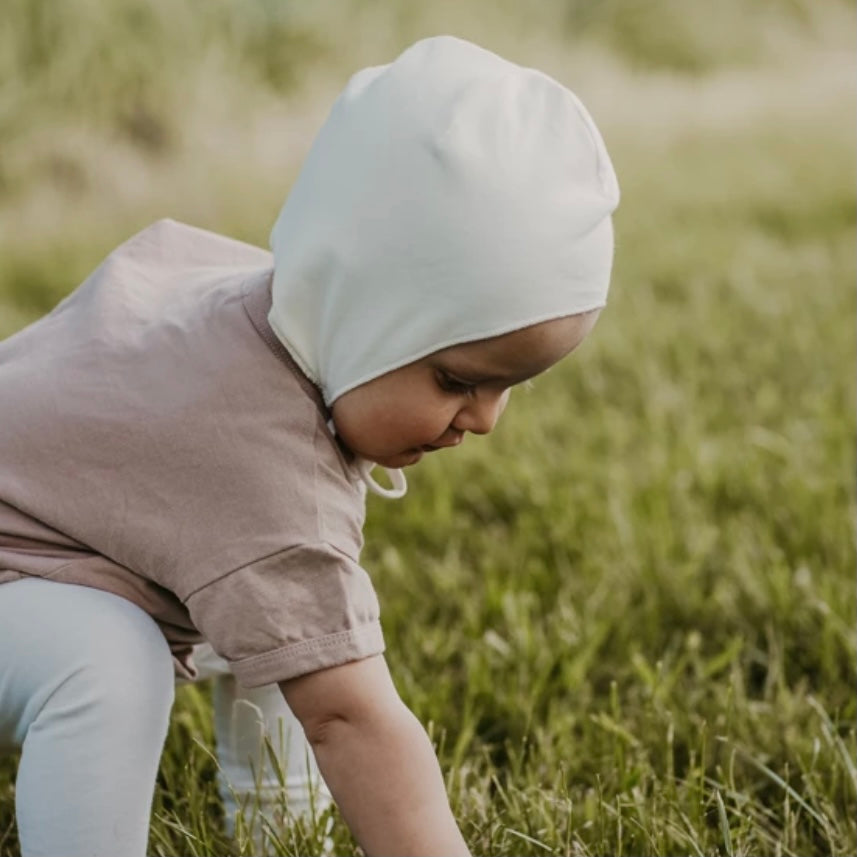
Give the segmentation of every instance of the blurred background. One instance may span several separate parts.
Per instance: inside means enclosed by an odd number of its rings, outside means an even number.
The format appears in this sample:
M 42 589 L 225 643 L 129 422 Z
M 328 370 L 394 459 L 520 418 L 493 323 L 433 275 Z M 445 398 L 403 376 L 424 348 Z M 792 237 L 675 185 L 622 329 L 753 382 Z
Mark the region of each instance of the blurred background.
M 0 291 L 17 296 L 13 306 L 4 298 L 3 334 L 22 321 L 30 307 L 41 311 L 72 285 L 112 245 L 159 216 L 171 216 L 263 244 L 290 183 L 335 96 L 356 68 L 391 61 L 408 43 L 430 34 L 449 33 L 469 38 L 517 62 L 537 66 L 577 91 L 591 108 L 613 151 L 628 202 L 623 219 L 646 219 L 639 195 L 657 192 L 681 204 L 698 192 L 675 171 L 674 148 L 710 145 L 719 156 L 696 177 L 726 213 L 732 192 L 746 192 L 751 181 L 761 209 L 776 183 L 789 184 L 794 205 L 807 194 L 800 186 L 811 163 L 848 188 L 853 184 L 850 101 L 853 89 L 853 5 L 841 0 L 689 0 L 548 0 L 542 3 L 375 0 L 318 0 L 309 4 L 282 0 L 4 0 L 0 21 Z M 769 129 L 770 151 L 748 150 L 747 135 Z M 793 164 L 783 165 L 778 146 L 794 151 Z
M 602 131 L 624 192 L 616 217 L 617 255 L 610 303 L 592 336 L 570 360 L 515 395 L 495 434 L 424 462 L 410 474 L 411 493 L 399 504 L 370 500 L 365 561 L 380 594 L 390 662 L 401 692 L 436 740 L 456 811 L 475 854 L 854 854 L 857 850 L 854 539 L 855 333 L 855 8 L 843 0 L 471 0 L 315 0 L 4 0 L 0 9 L 0 338 L 37 318 L 80 282 L 114 246 L 158 217 L 171 217 L 262 245 L 316 131 L 351 72 L 388 61 L 419 37 L 449 32 L 549 73 L 581 95 Z M 224 839 L 209 753 L 211 730 L 204 690 L 182 689 L 159 781 L 151 846 L 154 853 L 249 853 L 249 843 Z M 0 763 L 0 853 L 14 853 L 12 764 Z M 309 854 L 321 839 L 299 833 L 276 844 L 277 853 Z M 355 853 L 346 833 L 336 832 L 337 853 Z

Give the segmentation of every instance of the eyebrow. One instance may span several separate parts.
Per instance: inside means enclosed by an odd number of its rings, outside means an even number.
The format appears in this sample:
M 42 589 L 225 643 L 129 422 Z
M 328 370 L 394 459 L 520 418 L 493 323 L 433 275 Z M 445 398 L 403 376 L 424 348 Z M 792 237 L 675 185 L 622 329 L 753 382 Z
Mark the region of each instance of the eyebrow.
M 536 376 L 532 375 L 509 375 L 483 372 L 476 370 L 465 371 L 455 370 L 447 366 L 439 366 L 439 368 L 455 380 L 467 384 L 476 386 L 482 384 L 500 383 L 504 386 L 511 387 L 525 382 Z

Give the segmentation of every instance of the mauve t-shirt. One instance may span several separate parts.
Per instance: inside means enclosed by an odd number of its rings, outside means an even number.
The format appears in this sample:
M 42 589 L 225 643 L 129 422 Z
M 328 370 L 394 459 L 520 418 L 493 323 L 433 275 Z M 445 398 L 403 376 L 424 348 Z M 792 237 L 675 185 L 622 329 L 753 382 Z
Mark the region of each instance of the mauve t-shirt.
M 267 324 L 273 259 L 265 250 L 165 219 L 152 225 L 115 250 L 89 278 L 48 315 L 0 343 L 0 584 L 31 576 L 107 590 L 136 603 L 158 622 L 171 646 L 179 673 L 194 675 L 190 646 L 205 639 L 229 662 L 239 681 L 246 686 L 267 684 L 383 652 L 378 603 L 367 573 L 359 566 L 365 498 L 364 484 L 327 426 L 328 415 L 317 388 L 300 372 Z

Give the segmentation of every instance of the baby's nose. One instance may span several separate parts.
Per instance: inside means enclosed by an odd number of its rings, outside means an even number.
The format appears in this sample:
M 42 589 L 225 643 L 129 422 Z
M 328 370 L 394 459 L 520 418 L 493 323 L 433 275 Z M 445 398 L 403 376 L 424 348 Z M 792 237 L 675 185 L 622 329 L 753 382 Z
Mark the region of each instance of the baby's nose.
M 486 434 L 492 431 L 504 409 L 508 398 L 508 390 L 498 394 L 478 392 L 476 396 L 459 414 L 453 426 L 460 431 L 468 431 L 475 434 Z

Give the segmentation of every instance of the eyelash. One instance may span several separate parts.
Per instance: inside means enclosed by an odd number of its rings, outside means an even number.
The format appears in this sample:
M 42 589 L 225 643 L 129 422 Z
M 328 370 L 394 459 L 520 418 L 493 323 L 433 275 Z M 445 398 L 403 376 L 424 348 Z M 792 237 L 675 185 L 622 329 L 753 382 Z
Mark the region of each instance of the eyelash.
M 442 371 L 437 374 L 438 386 L 445 392 L 457 395 L 473 395 L 476 389 L 476 385 L 455 378 Z

